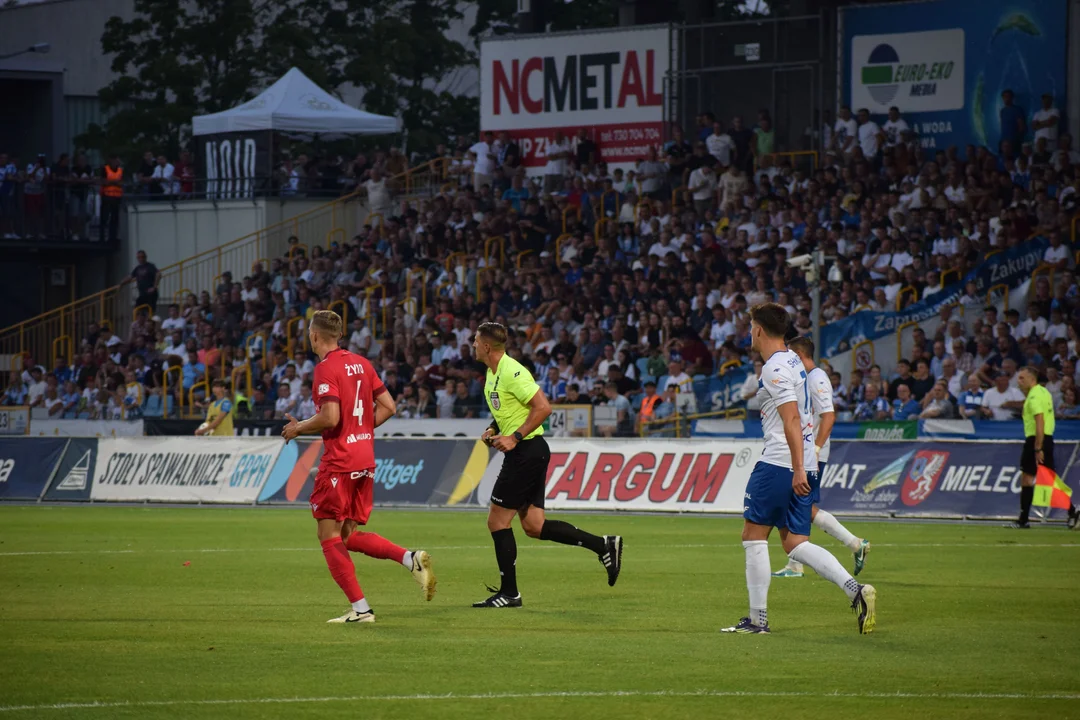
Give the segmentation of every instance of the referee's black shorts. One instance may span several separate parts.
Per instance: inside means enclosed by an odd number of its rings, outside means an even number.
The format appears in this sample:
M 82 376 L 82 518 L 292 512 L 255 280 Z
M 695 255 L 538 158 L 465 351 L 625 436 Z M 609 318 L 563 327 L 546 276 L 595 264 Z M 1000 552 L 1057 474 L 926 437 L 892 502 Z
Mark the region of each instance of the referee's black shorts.
M 504 454 L 502 467 L 496 480 L 490 501 L 497 506 L 518 511 L 530 505 L 543 509 L 548 465 L 550 458 L 549 447 L 542 435 L 521 441 L 512 451 Z
M 1028 436 L 1025 440 L 1020 462 L 1022 473 L 1033 476 L 1037 474 L 1038 464 L 1036 460 L 1035 447 L 1035 436 Z M 1054 456 L 1054 444 L 1052 436 L 1045 435 L 1043 439 L 1042 449 L 1043 449 L 1043 464 L 1051 469 L 1056 471 Z

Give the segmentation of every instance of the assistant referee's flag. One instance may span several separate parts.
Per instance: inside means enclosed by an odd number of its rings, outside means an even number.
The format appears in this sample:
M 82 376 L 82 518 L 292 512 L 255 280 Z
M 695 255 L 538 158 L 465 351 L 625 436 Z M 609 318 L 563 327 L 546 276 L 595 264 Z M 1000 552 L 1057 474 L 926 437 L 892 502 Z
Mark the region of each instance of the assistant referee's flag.
M 1048 467 L 1041 465 L 1037 469 L 1035 490 L 1032 505 L 1050 508 L 1067 509 L 1071 507 L 1071 501 L 1072 491 L 1056 472 Z

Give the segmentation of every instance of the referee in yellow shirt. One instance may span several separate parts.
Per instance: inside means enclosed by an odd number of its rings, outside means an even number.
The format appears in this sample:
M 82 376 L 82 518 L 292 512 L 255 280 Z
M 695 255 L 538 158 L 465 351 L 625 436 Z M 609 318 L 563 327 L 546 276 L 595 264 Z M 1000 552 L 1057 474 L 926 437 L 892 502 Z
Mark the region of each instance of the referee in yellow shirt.
M 492 536 L 502 585 L 494 595 L 472 605 L 481 608 L 522 607 L 522 600 L 516 584 L 516 542 L 511 524 L 515 514 L 519 516 L 522 528 L 529 537 L 587 548 L 595 553 L 606 568 L 609 586 L 614 586 L 620 573 L 623 541 L 618 535 L 595 536 L 563 521 L 546 519 L 544 511 L 545 489 L 550 451 L 544 438 L 542 424 L 551 412 L 549 401 L 528 370 L 504 351 L 508 336 L 505 326 L 489 321 L 480 325 L 476 333 L 474 344 L 476 358 L 487 366 L 484 395 L 494 420 L 482 436 L 484 442 L 504 453 L 503 463 L 492 492 L 487 524 Z
M 1021 494 L 1021 511 L 1018 519 L 1007 527 L 1029 529 L 1029 515 L 1034 495 L 1038 466 L 1043 465 L 1056 472 L 1053 437 L 1055 422 L 1052 396 L 1046 388 L 1038 384 L 1038 369 L 1026 365 L 1017 373 L 1017 384 L 1026 397 L 1022 411 L 1025 441 L 1021 457 L 1022 483 Z M 1068 527 L 1073 530 L 1077 525 L 1078 514 L 1075 506 L 1070 505 L 1068 512 Z

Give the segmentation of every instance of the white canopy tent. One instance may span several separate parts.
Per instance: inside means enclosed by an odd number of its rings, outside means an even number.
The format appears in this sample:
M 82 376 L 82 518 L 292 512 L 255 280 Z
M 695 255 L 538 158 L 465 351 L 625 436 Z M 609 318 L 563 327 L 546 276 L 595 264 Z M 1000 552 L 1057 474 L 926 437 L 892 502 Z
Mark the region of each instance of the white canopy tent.
M 398 131 L 398 122 L 396 118 L 369 113 L 349 106 L 325 91 L 294 67 L 272 85 L 252 100 L 229 110 L 193 118 L 193 134 L 197 136 L 221 133 L 267 130 L 318 135 L 365 135 L 390 134 Z

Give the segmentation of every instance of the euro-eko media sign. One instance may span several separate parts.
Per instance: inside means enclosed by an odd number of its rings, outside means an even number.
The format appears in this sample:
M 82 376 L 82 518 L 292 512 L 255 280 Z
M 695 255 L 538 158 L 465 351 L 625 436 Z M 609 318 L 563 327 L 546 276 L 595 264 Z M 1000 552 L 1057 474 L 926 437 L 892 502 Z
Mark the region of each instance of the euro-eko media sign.
M 855 36 L 852 40 L 851 50 L 852 78 L 851 105 L 856 108 L 868 108 L 872 114 L 886 114 L 890 106 L 903 107 L 905 112 L 919 112 L 962 109 L 964 105 L 964 30 L 958 29 L 897 34 Z
M 663 141 L 664 82 L 669 68 L 670 31 L 667 26 L 638 28 L 606 32 L 574 33 L 488 39 L 481 44 L 481 129 L 509 132 L 520 145 L 525 166 L 538 173 L 547 162 L 546 149 L 558 129 L 571 141 L 580 127 L 589 129 L 603 159 L 611 166 L 632 164 Z
M 855 110 L 866 107 L 881 123 L 890 106 L 896 106 L 926 148 L 942 149 L 955 144 L 962 150 L 967 143 L 987 146 L 996 152 L 1001 137 L 1000 116 L 1002 91 L 1013 90 L 1016 104 L 1025 110 L 1031 139 L 1030 117 L 1039 107 L 1042 93 L 1053 93 L 1057 108 L 1065 107 L 1067 1 L 1019 2 L 1012 0 L 935 0 L 928 2 L 913 2 L 845 7 L 841 11 L 844 59 L 840 64 L 845 88 L 844 99 Z

